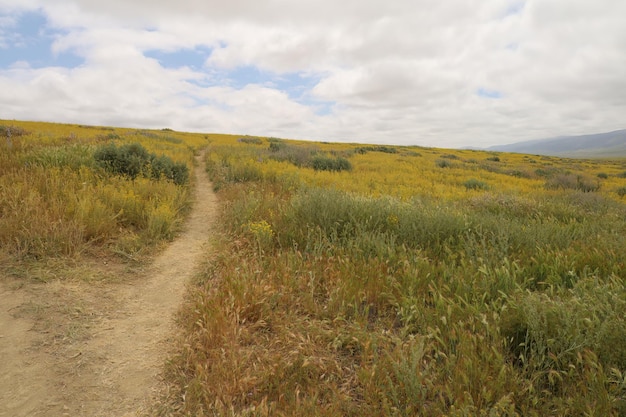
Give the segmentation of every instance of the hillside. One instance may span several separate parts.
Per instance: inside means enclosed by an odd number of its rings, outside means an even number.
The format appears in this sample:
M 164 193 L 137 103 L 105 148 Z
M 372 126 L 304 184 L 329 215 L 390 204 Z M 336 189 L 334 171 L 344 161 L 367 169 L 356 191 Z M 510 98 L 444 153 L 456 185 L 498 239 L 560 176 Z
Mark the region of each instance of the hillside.
M 607 157 L 626 156 L 626 129 L 604 133 L 574 136 L 562 136 L 553 138 L 519 142 L 506 145 L 497 145 L 489 148 L 489 150 L 496 151 L 557 156 L 578 157 Z

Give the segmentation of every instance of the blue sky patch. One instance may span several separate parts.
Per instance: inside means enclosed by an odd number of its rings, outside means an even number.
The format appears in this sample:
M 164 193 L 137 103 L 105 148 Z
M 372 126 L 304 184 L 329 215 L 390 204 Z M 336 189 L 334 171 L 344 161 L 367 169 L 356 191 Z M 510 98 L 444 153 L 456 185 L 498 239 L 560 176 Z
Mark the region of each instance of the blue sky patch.
M 335 103 L 323 101 L 312 98 L 310 92 L 320 82 L 320 76 L 296 72 L 280 74 L 262 70 L 254 66 L 244 66 L 228 71 L 223 71 L 217 75 L 223 80 L 225 84 L 238 89 L 244 88 L 247 85 L 252 84 L 261 85 L 265 87 L 275 89 L 286 93 L 290 99 L 301 104 L 312 108 L 315 113 L 319 115 L 324 115 L 331 114 Z
M 188 67 L 198 71 L 204 66 L 205 62 L 211 53 L 211 48 L 205 47 L 197 47 L 193 49 L 182 49 L 171 52 L 167 52 L 155 50 L 145 51 L 144 56 L 155 59 L 159 62 L 162 67 L 172 69 L 184 67 Z
M 85 60 L 71 53 L 53 54 L 52 45 L 56 38 L 64 33 L 48 27 L 45 14 L 38 12 L 27 12 L 18 16 L 16 25 L 5 31 L 6 43 L 0 50 L 0 68 L 7 68 L 18 62 L 26 62 L 33 68 L 56 66 L 71 68 L 81 65 Z
M 232 69 L 208 68 L 204 69 L 208 77 L 202 79 L 188 80 L 191 84 L 204 88 L 215 86 L 223 86 L 240 90 L 249 85 L 256 85 L 277 90 L 285 93 L 293 101 L 311 108 L 316 114 L 321 116 L 331 114 L 336 103 L 317 99 L 311 96 L 311 91 L 320 81 L 320 76 L 301 73 L 276 73 L 267 71 L 251 66 L 242 66 Z
M 476 94 L 480 97 L 492 99 L 499 99 L 503 97 L 502 93 L 496 90 L 491 90 L 486 88 L 480 87 L 476 92 Z

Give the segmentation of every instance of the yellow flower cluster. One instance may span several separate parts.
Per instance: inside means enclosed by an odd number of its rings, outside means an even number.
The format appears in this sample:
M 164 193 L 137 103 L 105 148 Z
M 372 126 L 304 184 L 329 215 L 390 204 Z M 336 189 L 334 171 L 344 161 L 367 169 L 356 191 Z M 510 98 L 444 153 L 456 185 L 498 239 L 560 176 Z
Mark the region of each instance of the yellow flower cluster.
M 259 244 L 264 245 L 269 244 L 274 236 L 274 232 L 270 224 L 264 220 L 254 222 L 250 222 L 247 224 L 247 228 L 251 234 L 252 234 Z

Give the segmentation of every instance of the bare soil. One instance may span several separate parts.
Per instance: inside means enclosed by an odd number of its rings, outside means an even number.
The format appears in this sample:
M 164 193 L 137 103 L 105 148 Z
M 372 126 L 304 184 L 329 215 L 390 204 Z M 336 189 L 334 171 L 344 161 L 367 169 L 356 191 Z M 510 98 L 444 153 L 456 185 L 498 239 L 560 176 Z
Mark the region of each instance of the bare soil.
M 198 167 L 196 171 L 195 202 L 182 234 L 170 244 L 150 263 L 143 267 L 129 265 L 114 259 L 91 261 L 91 265 L 77 265 L 75 272 L 101 277 L 95 280 L 56 278 L 44 283 L 0 276 L 0 417 L 45 416 L 135 416 L 145 414 L 158 388 L 162 369 L 177 333 L 174 316 L 182 302 L 186 286 L 209 251 L 208 241 L 217 206 L 216 198 L 204 170 Z

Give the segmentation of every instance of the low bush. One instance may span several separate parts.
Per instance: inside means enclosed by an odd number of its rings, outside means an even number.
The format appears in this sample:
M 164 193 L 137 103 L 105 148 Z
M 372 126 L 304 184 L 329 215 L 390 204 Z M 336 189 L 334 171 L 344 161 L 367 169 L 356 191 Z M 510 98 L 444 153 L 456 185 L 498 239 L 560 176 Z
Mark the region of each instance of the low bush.
M 98 164 L 109 172 L 135 179 L 139 176 L 150 178 L 159 179 L 163 178 L 171 180 L 178 185 L 182 185 L 187 183 L 189 179 L 189 173 L 187 165 L 183 163 L 177 163 L 167 156 L 158 156 L 151 154 L 140 144 L 135 143 L 118 146 L 112 144 L 106 145 L 96 150 L 94 157 Z
M 269 151 L 269 158 L 277 161 L 288 162 L 300 168 L 312 168 L 317 171 L 348 171 L 352 169 L 351 163 L 345 157 L 331 153 L 331 155 L 321 152 L 317 147 L 303 146 L 299 146 L 289 145 L 284 142 L 274 140 L 270 142 Z
M 318 171 L 348 171 L 352 169 L 352 165 L 346 158 L 340 157 L 331 157 L 319 155 L 312 158 L 311 163 L 312 168 Z
M 483 181 L 482 181 L 475 179 L 470 179 L 466 181 L 465 181 L 463 185 L 464 185 L 466 189 L 471 190 L 484 190 L 489 188 L 487 184 Z
M 28 133 L 26 130 L 21 127 L 17 126 L 14 126 L 0 125 L 0 136 L 3 136 L 7 138 L 18 137 L 27 135 Z
M 358 154 L 364 154 L 368 152 L 378 152 L 394 154 L 399 152 L 396 148 L 388 146 L 384 146 L 380 145 L 382 146 L 364 146 L 355 148 L 354 152 Z
M 591 192 L 598 191 L 601 185 L 596 181 L 580 175 L 568 174 L 558 174 L 548 179 L 544 186 L 548 189 L 561 189 L 565 190 L 569 189 L 582 191 L 585 192 Z
M 242 137 L 237 140 L 237 141 L 241 143 L 257 145 L 259 145 L 263 144 L 263 140 L 259 138 L 255 137 Z
M 522 170 L 510 170 L 512 171 L 508 171 L 505 173 L 514 177 L 521 178 L 532 178 L 532 174 L 530 172 Z
M 298 167 L 306 167 L 311 165 L 311 159 L 319 152 L 317 148 L 305 146 L 291 146 L 286 143 L 277 141 L 272 141 L 269 146 L 270 158 L 277 161 L 288 162 Z

